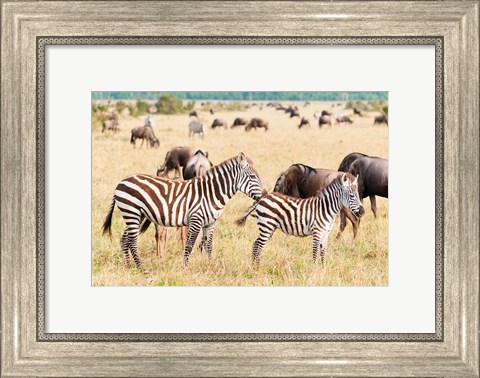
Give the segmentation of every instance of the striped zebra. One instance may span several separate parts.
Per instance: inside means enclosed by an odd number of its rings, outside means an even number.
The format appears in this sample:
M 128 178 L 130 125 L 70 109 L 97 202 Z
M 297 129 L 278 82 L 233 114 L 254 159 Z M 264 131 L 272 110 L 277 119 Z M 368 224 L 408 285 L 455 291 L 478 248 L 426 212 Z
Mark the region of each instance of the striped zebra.
M 188 126 L 189 130 L 189 137 L 196 135 L 194 134 L 199 134 L 201 138 L 202 139 L 203 139 L 206 132 L 205 127 L 203 124 L 203 123 L 196 121 L 191 121 Z
M 254 243 L 252 249 L 252 257 L 254 266 L 258 266 L 261 254 L 266 242 L 273 234 L 277 228 L 281 229 L 284 233 L 297 236 L 313 235 L 313 259 L 315 263 L 319 249 L 323 268 L 327 244 L 328 236 L 332 229 L 336 216 L 344 206 L 349 209 L 359 218 L 365 213 L 359 198 L 358 191 L 357 178 L 348 173 L 344 173 L 321 190 L 317 196 L 304 199 L 297 198 L 274 192 L 256 202 L 236 223 L 239 227 L 244 225 L 249 214 L 255 210 L 255 215 L 260 234 Z
M 130 176 L 123 180 L 117 185 L 108 214 L 103 225 L 103 234 L 111 233 L 111 223 L 115 204 L 118 207 L 127 225 L 121 237 L 121 246 L 125 266 L 130 267 L 129 250 L 137 267 L 141 266 L 137 251 L 137 241 L 139 233 L 139 228 L 143 221 L 148 222 L 142 225 L 142 231 L 152 222 L 159 226 L 173 227 L 178 226 L 188 226 L 187 240 L 184 252 L 184 266 L 188 263 L 190 254 L 200 231 L 204 231 L 202 243 L 210 257 L 212 249 L 212 238 L 216 220 L 219 218 L 226 203 L 237 191 L 241 191 L 253 199 L 257 200 L 266 193 L 262 183 L 250 160 L 242 152 L 236 157 L 232 158 L 210 169 L 204 176 L 194 178 L 188 181 L 173 180 L 142 174 Z

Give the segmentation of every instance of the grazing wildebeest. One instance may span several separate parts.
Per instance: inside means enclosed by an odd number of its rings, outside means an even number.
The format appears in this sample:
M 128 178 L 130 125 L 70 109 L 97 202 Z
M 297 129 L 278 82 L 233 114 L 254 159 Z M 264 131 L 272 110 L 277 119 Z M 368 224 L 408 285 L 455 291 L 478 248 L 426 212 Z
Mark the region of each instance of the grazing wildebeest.
M 353 109 L 354 114 L 361 116 L 362 116 L 362 114 L 361 110 L 355 107 Z
M 244 126 L 248 124 L 248 120 L 245 118 L 236 118 L 234 121 L 232 126 L 230 127 L 233 128 L 239 126 Z
M 324 115 L 319 118 L 319 127 L 323 127 L 321 126 L 328 124 L 331 128 L 332 124 L 330 116 L 326 115 Z
M 106 120 L 102 122 L 102 133 L 106 130 L 111 130 L 115 132 L 121 131 L 119 130 L 119 126 L 117 122 L 110 120 Z
M 205 127 L 203 124 L 203 123 L 196 121 L 191 121 L 188 126 L 189 132 L 189 137 L 193 137 L 195 134 L 199 134 L 200 138 L 203 139 L 206 132 Z
M 169 172 L 175 169 L 175 177 L 179 178 L 183 176 L 180 171 L 180 167 L 185 167 L 190 159 L 194 156 L 195 152 L 199 150 L 192 147 L 186 147 L 178 146 L 173 148 L 167 152 L 162 166 L 157 169 L 157 176 L 162 177 L 168 178 Z M 208 152 L 203 152 L 206 157 L 208 157 Z
M 321 116 L 331 116 L 332 114 L 331 112 L 324 110 L 321 112 Z
M 288 195 L 293 197 L 306 198 L 316 196 L 318 192 L 342 174 L 342 172 L 335 171 L 327 169 L 316 169 L 304 164 L 297 163 L 292 165 L 284 172 L 280 175 L 275 184 L 273 191 Z M 342 210 L 340 214 L 347 218 L 351 221 L 353 228 L 354 238 L 356 238 L 358 231 L 359 219 L 347 210 Z
M 268 125 L 269 125 L 268 121 L 258 118 L 252 118 L 248 124 L 245 128 L 245 131 L 250 131 L 251 129 L 264 128 L 266 132 L 267 130 L 268 132 Z
M 213 116 L 214 112 L 213 108 L 210 108 L 209 113 L 210 111 L 210 115 L 211 113 Z
M 213 165 L 207 158 L 208 153 L 201 150 L 197 150 L 184 167 L 182 172 L 184 180 L 189 180 L 195 177 L 202 177 Z M 156 254 L 164 257 L 166 249 L 167 227 L 156 226 L 155 236 L 157 249 Z M 180 234 L 182 242 L 183 248 L 185 248 L 188 227 L 177 227 L 177 230 Z M 140 233 L 143 233 L 149 226 L 150 222 L 146 220 L 141 227 Z M 160 170 L 157 170 L 157 176 L 161 177 L 165 177 Z
M 290 118 L 296 117 L 300 117 L 300 115 L 298 111 L 296 110 L 292 110 L 290 113 Z
M 388 119 L 386 115 L 379 115 L 375 117 L 374 122 L 374 126 L 378 124 L 386 124 L 388 127 Z
M 135 148 L 136 144 L 136 139 L 142 139 L 142 142 L 140 148 L 143 146 L 143 142 L 147 139 L 147 149 L 148 147 L 148 143 L 149 143 L 151 147 L 156 147 L 157 149 L 160 145 L 158 138 L 156 138 L 151 127 L 145 126 L 141 126 L 135 128 L 131 130 L 131 143 Z
M 341 173 L 334 180 L 313 197 L 301 199 L 274 192 L 262 198 L 251 206 L 244 215 L 235 222 L 238 226 L 243 226 L 249 214 L 255 211 L 259 235 L 252 247 L 252 256 L 254 267 L 258 267 L 261 254 L 266 242 L 270 239 L 277 228 L 287 234 L 297 236 L 313 235 L 313 260 L 315 264 L 319 251 L 322 267 L 325 268 L 325 257 L 329 235 L 333 227 L 336 216 L 342 209 L 347 209 L 360 218 L 365 213 L 358 195 L 357 179 L 348 173 Z
M 214 120 L 211 126 L 212 129 L 214 129 L 218 127 L 223 127 L 228 128 L 227 123 L 225 120 L 216 118 L 218 119 L 216 119 Z
M 197 117 L 198 119 L 198 113 L 195 111 L 191 111 L 189 114 L 190 117 Z
M 308 126 L 309 127 L 311 126 L 309 121 L 304 115 L 301 120 L 299 126 L 298 124 L 298 128 L 300 128 L 304 126 Z
M 353 123 L 353 121 L 349 118 L 350 117 L 346 115 L 342 115 L 336 118 L 336 122 L 337 124 L 342 123 Z

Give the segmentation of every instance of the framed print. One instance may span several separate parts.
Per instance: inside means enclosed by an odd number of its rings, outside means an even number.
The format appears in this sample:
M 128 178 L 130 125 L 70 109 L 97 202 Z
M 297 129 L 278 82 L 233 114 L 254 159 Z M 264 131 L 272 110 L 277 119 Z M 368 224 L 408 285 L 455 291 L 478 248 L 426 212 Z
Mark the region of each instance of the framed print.
M 478 160 L 479 112 L 479 5 L 477 1 L 365 2 L 33 2 L 2 1 L 1 164 L 1 306 L 2 332 L 1 373 L 5 376 L 378 376 L 479 376 L 479 221 Z

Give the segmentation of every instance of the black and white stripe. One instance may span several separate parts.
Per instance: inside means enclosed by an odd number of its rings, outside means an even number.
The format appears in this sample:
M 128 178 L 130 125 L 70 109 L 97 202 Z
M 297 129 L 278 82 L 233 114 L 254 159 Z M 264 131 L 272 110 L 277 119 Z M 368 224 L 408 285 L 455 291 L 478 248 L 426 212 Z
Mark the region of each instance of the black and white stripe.
M 247 216 L 255 210 L 255 215 L 260 234 L 254 243 L 252 249 L 252 258 L 255 265 L 259 263 L 261 253 L 267 241 L 277 228 L 288 234 L 296 236 L 313 236 L 313 259 L 315 263 L 320 250 L 321 262 L 323 267 L 328 237 L 332 229 L 336 215 L 340 212 L 341 208 L 347 207 L 358 217 L 362 216 L 364 212 L 358 194 L 357 179 L 346 173 L 336 179 L 322 190 L 318 196 L 302 199 L 274 192 L 261 199 L 249 209 L 245 215 L 236 222 L 240 225 L 244 224 Z
M 139 227 L 143 221 L 152 222 L 159 226 L 188 226 L 188 232 L 184 255 L 184 263 L 187 264 L 191 252 L 200 231 L 203 231 L 205 248 L 210 256 L 212 249 L 212 237 L 216 221 L 220 216 L 224 207 L 230 198 L 239 190 L 257 201 L 263 195 L 263 185 L 258 175 L 244 154 L 240 153 L 237 157 L 230 159 L 211 169 L 203 176 L 186 181 L 178 180 L 171 180 L 143 174 L 131 176 L 123 180 L 117 185 L 109 212 L 103 226 L 103 233 L 110 233 L 112 215 L 115 205 L 118 207 L 127 225 L 121 239 L 121 245 L 125 265 L 129 267 L 129 250 L 137 267 L 141 267 L 137 253 L 137 242 L 139 231 Z

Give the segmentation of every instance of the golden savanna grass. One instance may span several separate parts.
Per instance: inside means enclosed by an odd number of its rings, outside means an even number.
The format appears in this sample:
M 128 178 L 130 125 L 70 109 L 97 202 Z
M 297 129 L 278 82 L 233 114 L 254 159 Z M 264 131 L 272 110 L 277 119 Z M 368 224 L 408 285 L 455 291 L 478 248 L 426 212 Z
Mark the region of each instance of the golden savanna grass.
M 192 146 L 207 150 L 211 161 L 217 164 L 242 152 L 252 159 L 255 167 L 270 192 L 278 176 L 293 163 L 302 163 L 319 168 L 337 169 L 343 157 L 351 152 L 362 152 L 372 156 L 388 157 L 388 129 L 384 126 L 373 126 L 374 111 L 361 117 L 353 116 L 354 124 L 319 128 L 313 117 L 313 111 L 329 110 L 351 112 L 329 102 L 314 102 L 307 107 L 297 102 L 301 115 L 306 115 L 312 124 L 311 128 L 298 130 L 299 118 L 290 119 L 285 113 L 264 106 L 261 111 L 257 106 L 244 111 L 218 113 L 212 114 L 200 112 L 201 119 L 209 128 L 214 118 L 223 118 L 231 125 L 235 117 L 262 117 L 270 122 L 270 131 L 259 130 L 246 133 L 243 128 L 209 130 L 204 140 L 188 138 L 189 115 L 154 115 L 154 130 L 161 144 L 159 149 L 139 148 L 140 141 L 134 149 L 130 143 L 130 129 L 143 125 L 143 118 L 120 117 L 121 131 L 115 134 L 92 129 L 92 281 L 95 286 L 179 285 L 188 286 L 388 286 L 388 200 L 377 197 L 378 218 L 374 219 L 368 198 L 364 202 L 366 213 L 361 222 L 359 237 L 354 241 L 350 222 L 340 240 L 335 239 L 339 226 L 339 216 L 329 239 L 325 269 L 312 261 L 312 237 L 300 238 L 287 235 L 277 230 L 264 249 L 259 270 L 251 267 L 251 246 L 258 234 L 255 219 L 249 216 L 245 228 L 236 227 L 233 222 L 254 202 L 239 191 L 228 203 L 215 228 L 212 258 L 194 248 L 188 267 L 183 268 L 183 253 L 181 243 L 174 228 L 169 229 L 166 256 L 160 257 L 155 255 L 154 226 L 139 237 L 138 252 L 143 266 L 142 270 L 124 268 L 119 241 L 125 225 L 118 208 L 114 212 L 112 226 L 113 240 L 101 234 L 101 228 L 111 202 L 114 190 L 118 182 L 129 175 L 139 173 L 155 174 L 167 151 L 175 146 Z

